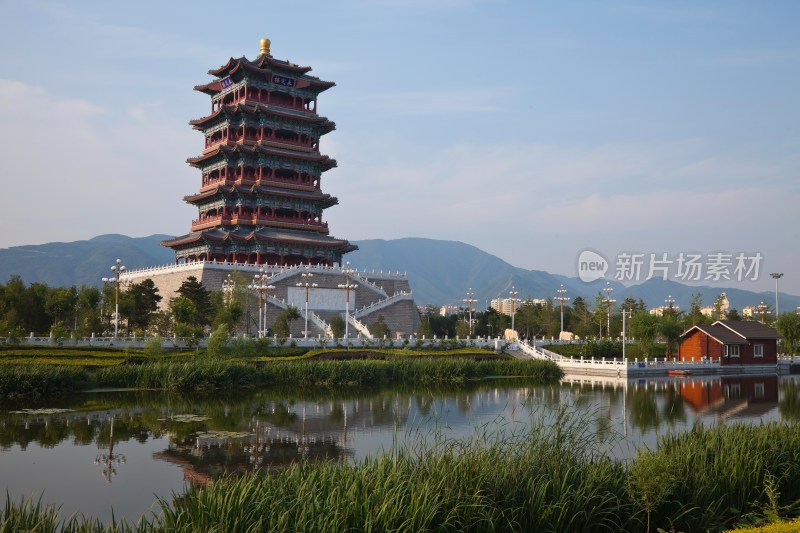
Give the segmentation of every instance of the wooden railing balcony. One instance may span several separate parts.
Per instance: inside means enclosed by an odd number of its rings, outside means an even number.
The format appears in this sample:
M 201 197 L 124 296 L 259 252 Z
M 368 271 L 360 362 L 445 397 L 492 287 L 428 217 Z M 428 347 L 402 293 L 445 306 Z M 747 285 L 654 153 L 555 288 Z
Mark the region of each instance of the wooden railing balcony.
M 231 135 L 228 139 L 224 140 L 221 138 L 213 140 L 207 144 L 202 153 L 204 155 L 213 151 L 221 144 L 225 144 L 232 147 L 236 144 L 245 144 L 250 145 L 261 144 L 278 148 L 294 150 L 311 153 L 318 151 L 308 144 L 300 141 L 293 141 L 285 139 L 278 139 L 266 137 L 260 139 L 258 135 L 247 135 L 243 137 L 235 135 Z
M 299 141 L 279 140 L 272 138 L 264 138 L 260 143 L 267 146 L 273 146 L 277 148 L 289 149 L 307 152 L 315 152 L 315 149 L 307 144 Z
M 265 179 L 259 180 L 254 176 L 247 176 L 243 179 L 235 178 L 220 178 L 205 181 L 201 186 L 200 191 L 201 193 L 209 190 L 220 184 L 227 185 L 239 184 L 248 185 L 256 184 L 261 186 L 281 188 L 303 191 L 313 191 L 317 189 L 313 184 L 304 184 L 285 181 L 278 179 Z
M 259 216 L 252 214 L 240 215 L 234 214 L 232 215 L 218 215 L 202 217 L 193 221 L 191 225 L 191 231 L 197 231 L 217 226 L 230 225 L 254 225 L 276 227 L 289 229 L 310 230 L 317 231 L 326 235 L 329 234 L 328 222 L 304 221 L 299 221 L 296 219 L 285 217 L 277 217 Z
M 328 236 L 329 232 L 328 223 L 323 221 L 323 223 L 310 221 L 306 222 L 296 222 L 296 219 L 292 219 L 276 217 L 258 217 L 256 221 L 257 225 L 265 225 L 273 227 L 279 227 L 288 229 L 311 230 L 318 231 Z
M 223 217 L 222 215 L 216 215 L 203 217 L 192 221 L 191 227 L 191 231 L 197 231 L 220 225 Z

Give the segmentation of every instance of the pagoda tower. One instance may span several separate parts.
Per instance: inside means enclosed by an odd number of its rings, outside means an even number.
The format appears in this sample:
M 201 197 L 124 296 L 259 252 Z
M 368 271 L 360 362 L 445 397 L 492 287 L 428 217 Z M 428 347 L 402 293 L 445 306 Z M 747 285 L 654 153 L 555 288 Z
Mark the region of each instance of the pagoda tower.
M 176 252 L 176 264 L 206 261 L 287 266 L 302 265 L 341 265 L 343 255 L 358 248 L 345 240 L 330 237 L 327 223 L 323 221 L 323 210 L 338 203 L 338 199 L 321 191 L 322 173 L 337 166 L 336 161 L 319 152 L 321 136 L 335 129 L 335 123 L 317 114 L 317 95 L 336 84 L 309 75 L 310 67 L 304 67 L 271 57 L 269 39 L 262 39 L 260 55 L 251 61 L 244 57 L 229 60 L 224 66 L 208 72 L 216 79 L 195 89 L 211 96 L 211 115 L 190 122 L 193 128 L 204 133 L 205 145 L 201 155 L 188 159 L 188 163 L 202 172 L 202 182 L 198 192 L 183 199 L 198 208 L 198 218 L 192 222 L 190 233 L 161 243 Z

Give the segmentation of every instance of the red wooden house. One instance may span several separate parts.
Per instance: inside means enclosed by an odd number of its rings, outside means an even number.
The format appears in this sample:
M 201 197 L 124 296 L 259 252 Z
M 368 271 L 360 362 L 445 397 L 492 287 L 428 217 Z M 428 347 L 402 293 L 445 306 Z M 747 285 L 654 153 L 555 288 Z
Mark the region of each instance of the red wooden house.
M 709 325 L 696 325 L 683 333 L 678 352 L 678 356 L 681 361 L 698 361 L 705 358 L 720 359 L 722 365 L 765 365 L 777 363 L 777 340 L 781 338 L 775 329 L 758 322 L 744 321 L 721 320 Z

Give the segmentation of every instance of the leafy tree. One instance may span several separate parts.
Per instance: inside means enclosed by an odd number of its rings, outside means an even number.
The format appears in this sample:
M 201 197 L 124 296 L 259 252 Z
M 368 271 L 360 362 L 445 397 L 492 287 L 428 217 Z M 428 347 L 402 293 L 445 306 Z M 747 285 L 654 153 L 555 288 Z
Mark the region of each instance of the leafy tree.
M 217 291 L 212 294 L 212 302 L 214 309 L 214 316 L 213 325 L 215 329 L 221 325 L 225 326 L 230 334 L 234 334 L 241 324 L 245 313 L 245 301 L 232 297 L 228 297 L 221 291 Z
M 290 306 L 280 314 L 279 314 L 274 323 L 272 328 L 274 336 L 280 338 L 286 338 L 290 336 L 291 328 L 290 326 L 291 322 L 300 318 L 300 314 L 297 308 Z
M 599 291 L 595 298 L 594 319 L 594 323 L 597 327 L 598 332 L 605 331 L 604 335 L 611 338 L 611 332 L 607 331 L 608 326 L 611 322 L 609 318 L 609 313 L 613 313 L 614 306 L 606 303 L 605 304 L 606 296 Z
M 383 315 L 378 315 L 377 319 L 371 324 L 368 328 L 371 334 L 375 337 L 381 339 L 385 337 L 390 339 L 391 335 L 391 330 L 385 322 Z
M 456 336 L 460 338 L 470 338 L 470 327 L 468 319 L 466 320 L 459 320 L 456 326 Z
M 707 322 L 707 317 L 702 312 L 702 295 L 698 293 L 693 294 L 689 312 L 686 316 L 686 329 L 699 324 L 703 324 Z
M 192 300 L 184 296 L 180 296 L 173 299 L 170 303 L 170 309 L 176 324 L 182 324 L 199 325 L 198 312 L 196 305 Z
M 737 321 L 741 320 L 741 316 L 736 308 L 731 308 L 725 315 L 725 319 Z
M 171 334 L 173 327 L 173 316 L 170 311 L 160 310 L 153 313 L 150 322 L 150 329 L 159 336 L 165 337 Z
M 630 311 L 634 313 L 642 311 L 647 311 L 647 307 L 645 303 L 640 297 L 639 301 L 632 297 L 626 297 L 623 302 L 622 306 L 625 310 Z
M 196 320 L 201 326 L 209 325 L 213 317 L 213 313 L 214 309 L 211 300 L 210 292 L 193 276 L 189 276 L 181 285 L 177 291 L 180 296 L 187 298 L 194 304 L 196 311 Z
M 778 332 L 783 336 L 783 348 L 785 353 L 792 354 L 796 352 L 798 343 L 800 340 L 800 314 L 794 313 L 782 313 L 778 319 L 776 325 Z
M 101 294 L 100 290 L 96 287 L 81 286 L 78 292 L 76 307 L 77 316 L 76 325 L 76 335 L 81 336 L 89 336 L 93 333 L 100 333 L 103 329 L 102 321 L 98 310 L 100 306 Z
M 434 335 L 430 320 L 430 315 L 426 314 L 426 315 L 421 316 L 421 321 L 420 326 L 417 332 L 417 336 L 420 338 L 431 339 Z
M 660 329 L 661 333 L 664 337 L 667 344 L 667 357 L 672 356 L 682 333 L 682 328 L 680 322 L 675 314 L 671 314 L 665 313 L 661 319 Z
M 49 290 L 45 297 L 45 310 L 51 318 L 53 323 L 65 323 L 74 313 L 77 301 L 77 292 L 74 286 L 70 289 L 64 288 L 57 288 Z
M 658 317 L 646 311 L 640 311 L 633 314 L 631 320 L 631 331 L 632 335 L 636 340 L 640 346 L 644 357 L 649 357 L 652 351 L 659 332 L 659 322 Z
M 334 338 L 338 339 L 343 337 L 345 332 L 345 324 L 343 319 L 339 316 L 335 316 L 330 320 L 329 324 Z
M 226 355 L 228 351 L 229 334 L 227 325 L 221 323 L 209 337 L 206 352 L 209 355 L 215 357 L 220 357 Z
M 568 327 L 574 334 L 584 338 L 594 335 L 598 331 L 597 327 L 593 324 L 593 318 L 584 298 L 578 296 L 573 300 L 569 317 Z
M 495 338 L 502 335 L 504 331 L 510 324 L 510 317 L 500 313 L 496 310 L 492 308 L 488 308 L 481 313 L 477 314 L 477 323 L 475 331 L 479 336 L 487 336 Z
M 720 320 L 724 318 L 724 313 L 723 308 L 725 300 L 725 295 L 726 294 L 722 293 L 716 297 L 714 301 L 713 308 L 714 317 L 716 320 Z

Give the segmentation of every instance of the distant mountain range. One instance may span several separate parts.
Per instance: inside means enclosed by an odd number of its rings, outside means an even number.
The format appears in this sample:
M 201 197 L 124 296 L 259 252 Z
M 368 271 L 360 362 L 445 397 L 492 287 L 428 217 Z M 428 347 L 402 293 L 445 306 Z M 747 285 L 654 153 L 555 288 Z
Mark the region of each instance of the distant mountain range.
M 480 308 L 487 306 L 492 298 L 507 297 L 513 284 L 520 298 L 546 298 L 556 296 L 555 290 L 563 283 L 570 298 L 582 296 L 592 305 L 598 292 L 606 285 L 605 279 L 586 284 L 577 278 L 518 268 L 473 246 L 459 242 L 417 238 L 356 241 L 360 249 L 345 256 L 353 266 L 361 269 L 406 272 L 418 304 L 461 304 L 471 287 Z M 174 253 L 159 244 L 167 235 L 133 238 L 122 235 L 102 235 L 89 240 L 13 247 L 0 250 L 0 283 L 5 283 L 9 276 L 17 274 L 27 283 L 40 282 L 54 286 L 97 285 L 102 277 L 110 274 L 109 268 L 117 257 L 130 269 L 174 263 Z M 649 307 L 663 305 L 666 297 L 670 294 L 682 309 L 688 309 L 693 294 L 701 294 L 704 305 L 711 305 L 720 292 L 726 292 L 732 307 L 739 309 L 764 301 L 774 306 L 774 293 L 746 291 L 742 289 L 684 285 L 678 282 L 653 279 L 629 288 L 613 280 L 613 296 L 619 303 L 628 296 L 643 300 Z M 780 293 L 780 309 L 787 310 L 800 306 L 800 296 Z

